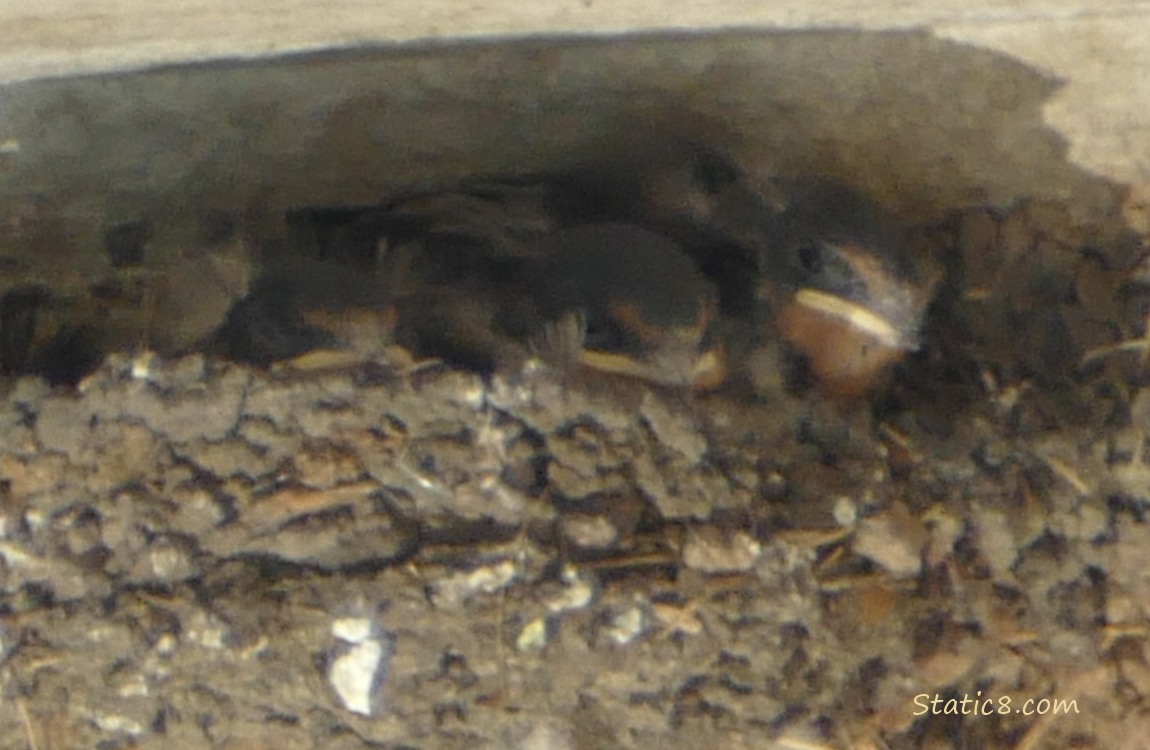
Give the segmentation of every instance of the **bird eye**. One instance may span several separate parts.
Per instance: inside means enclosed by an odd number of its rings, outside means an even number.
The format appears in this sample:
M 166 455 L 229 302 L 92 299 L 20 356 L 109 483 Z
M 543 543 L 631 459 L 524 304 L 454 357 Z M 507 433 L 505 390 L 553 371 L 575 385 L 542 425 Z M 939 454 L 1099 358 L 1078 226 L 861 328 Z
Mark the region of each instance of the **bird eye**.
M 600 316 L 591 316 L 585 319 L 584 338 L 584 345 L 592 349 L 607 349 L 618 345 L 619 333 L 616 327 L 612 325 L 610 321 Z
M 804 244 L 799 247 L 796 252 L 799 263 L 803 270 L 813 275 L 821 273 L 824 267 L 824 259 L 822 250 L 818 245 L 812 244 Z
M 710 195 L 716 195 L 732 184 L 736 183 L 742 177 L 738 167 L 719 155 L 711 153 L 701 153 L 696 155 L 693 166 L 692 178 L 695 184 L 704 192 Z

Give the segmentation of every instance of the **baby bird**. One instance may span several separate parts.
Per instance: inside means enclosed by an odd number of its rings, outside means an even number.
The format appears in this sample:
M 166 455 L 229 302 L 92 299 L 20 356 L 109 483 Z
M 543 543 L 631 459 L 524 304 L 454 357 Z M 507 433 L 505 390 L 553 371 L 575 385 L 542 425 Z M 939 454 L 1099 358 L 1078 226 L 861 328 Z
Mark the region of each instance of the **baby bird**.
M 835 397 L 854 398 L 870 391 L 893 364 L 918 347 L 920 326 L 940 276 L 930 259 L 915 254 L 904 228 L 889 214 L 857 192 L 829 182 L 792 183 L 788 206 L 782 215 L 775 240 L 760 256 L 760 296 L 769 306 L 772 329 L 805 357 L 811 373 L 825 392 Z
M 495 259 L 468 239 L 454 248 L 446 235 L 434 239 L 434 247 L 405 245 L 391 249 L 387 272 L 367 273 L 324 261 L 296 262 L 266 273 L 230 313 L 217 338 L 217 350 L 230 358 L 262 365 L 297 357 L 317 348 L 350 347 L 365 354 L 395 340 L 421 356 L 436 357 L 484 372 L 518 369 L 533 356 L 561 370 L 578 368 L 638 378 L 659 385 L 710 388 L 722 381 L 724 363 L 720 350 L 707 338 L 717 314 L 716 291 L 674 241 L 633 225 L 603 222 L 558 229 L 526 244 L 522 257 Z M 460 268 L 478 264 L 483 271 L 460 272 Z
M 808 371 L 828 395 L 847 398 L 867 394 L 893 365 L 918 345 L 919 327 L 938 278 L 930 265 L 911 251 L 904 227 L 859 193 L 825 181 L 756 182 L 727 157 L 700 145 L 678 143 L 567 174 L 465 182 L 446 189 L 404 194 L 358 218 L 357 234 L 370 233 L 375 249 L 368 272 L 328 265 L 308 271 L 268 274 L 229 317 L 231 353 L 263 351 L 254 361 L 269 361 L 348 337 L 333 333 L 334 324 L 368 317 L 353 327 L 369 337 L 388 335 L 418 355 L 436 357 L 486 372 L 519 367 L 533 356 L 560 368 L 578 367 L 637 378 L 656 384 L 710 391 L 726 382 L 729 369 L 745 371 L 773 367 L 776 375 L 752 374 L 752 380 L 778 382 L 778 359 L 749 358 L 747 339 L 782 340 L 806 362 Z M 278 321 L 275 325 L 234 325 L 262 317 Z M 760 334 L 747 334 L 762 319 Z
M 392 341 L 396 315 L 394 299 L 381 279 L 333 262 L 295 260 L 267 270 L 253 282 L 247 295 L 232 306 L 213 338 L 212 350 L 229 359 L 262 366 L 299 357 L 316 350 L 347 349 L 367 357 L 380 352 Z
M 785 198 L 770 180 L 755 178 L 727 155 L 696 140 L 651 138 L 648 142 L 628 144 L 588 165 L 559 177 L 556 206 L 562 216 L 582 221 L 618 221 L 635 224 L 673 239 L 693 261 L 700 272 L 718 286 L 721 311 L 725 316 L 750 317 L 753 310 L 758 256 L 770 245 Z
M 718 313 L 716 289 L 697 269 L 680 247 L 670 239 L 634 225 L 606 221 L 562 229 L 545 238 L 542 259 L 533 271 L 537 280 L 538 306 L 543 322 L 530 339 L 531 347 L 545 359 L 562 364 L 577 363 L 595 370 L 631 376 L 662 385 L 710 389 L 720 384 L 726 375 L 723 352 L 707 337 Z

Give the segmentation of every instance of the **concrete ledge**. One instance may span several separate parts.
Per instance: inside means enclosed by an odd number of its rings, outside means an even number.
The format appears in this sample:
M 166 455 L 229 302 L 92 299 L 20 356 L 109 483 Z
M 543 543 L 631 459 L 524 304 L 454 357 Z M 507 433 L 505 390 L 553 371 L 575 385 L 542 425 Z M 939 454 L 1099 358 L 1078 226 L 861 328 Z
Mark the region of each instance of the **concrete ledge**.
M 1064 82 L 1064 87 L 1045 104 L 1045 119 L 1069 140 L 1072 160 L 1097 173 L 1129 185 L 1150 182 L 1150 138 L 1142 105 L 1150 95 L 1150 15 L 1144 3 L 1128 0 L 1086 3 L 1079 0 L 1033 0 L 1004 7 L 997 2 L 955 4 L 930 0 L 894 3 L 841 0 L 812 4 L 798 0 L 764 3 L 735 0 L 677 3 L 672 16 L 657 2 L 594 3 L 589 0 L 554 0 L 529 4 L 504 0 L 473 3 L 456 0 L 430 4 L 408 0 L 380 4 L 355 0 L 320 3 L 258 0 L 143 3 L 137 0 L 51 1 L 30 5 L 9 0 L 0 4 L 0 23 L 5 39 L 0 55 L 0 82 L 132 69 L 193 61 L 264 57 L 302 51 L 405 43 L 433 39 L 516 37 L 561 34 L 602 35 L 668 30 L 856 28 L 865 30 L 922 29 L 943 38 L 1002 52 Z

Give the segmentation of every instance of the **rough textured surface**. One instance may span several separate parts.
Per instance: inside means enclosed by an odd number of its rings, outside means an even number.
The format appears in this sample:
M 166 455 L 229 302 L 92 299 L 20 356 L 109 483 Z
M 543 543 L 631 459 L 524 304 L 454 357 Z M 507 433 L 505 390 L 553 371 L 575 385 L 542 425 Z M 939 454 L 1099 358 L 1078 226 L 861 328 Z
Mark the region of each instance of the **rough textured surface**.
M 0 80 L 11 81 L 94 73 L 207 60 L 251 59 L 303 51 L 397 45 L 430 40 L 698 31 L 737 28 L 769 30 L 852 29 L 869 32 L 916 29 L 1026 62 L 1064 85 L 1043 113 L 1043 119 L 1069 141 L 1073 162 L 1111 179 L 1143 187 L 1150 162 L 1150 132 L 1142 108 L 1150 87 L 1146 8 L 1135 0 L 1084 3 L 1080 0 L 1033 0 L 1004 7 L 996 2 L 967 3 L 960 7 L 938 0 L 899 2 L 836 0 L 815 5 L 799 0 L 765 3 L 742 0 L 715 0 L 680 4 L 670 16 L 660 4 L 642 0 L 611 4 L 553 0 L 526 5 L 500 0 L 490 2 L 390 3 L 385 11 L 371 3 L 348 0 L 318 6 L 307 2 L 272 3 L 263 0 L 150 3 L 104 0 L 80 5 L 64 0 L 28 6 L 14 2 L 0 4 L 0 22 L 6 30 L 6 44 L 0 55 Z M 908 77 L 923 84 L 922 94 L 934 102 L 946 103 L 952 90 L 913 64 Z M 27 132 L 0 126 L 0 151 L 36 148 Z M 674 70 L 665 67 L 656 78 L 662 86 L 673 84 Z M 252 112 L 237 102 L 230 116 L 244 118 Z
M 756 747 L 846 748 L 1043 747 L 1134 748 L 1150 716 L 1147 494 L 1146 262 L 1106 273 L 1083 270 L 1132 263 L 1124 248 L 1094 247 L 1035 204 L 1008 215 L 976 210 L 953 215 L 940 232 L 955 263 L 922 352 L 902 368 L 880 403 L 826 404 L 813 395 L 751 398 L 721 392 L 701 398 L 606 376 L 560 377 L 541 369 L 490 378 L 394 355 L 343 369 L 254 371 L 205 359 L 114 356 L 72 391 L 25 379 L 9 383 L 2 406 L 0 549 L 0 748 L 129 747 L 441 748 Z M 978 694 L 1020 709 L 1028 698 L 1074 701 L 1072 713 L 964 715 L 945 701 Z M 1054 327 L 1064 332 L 1057 347 L 1017 344 Z M 938 695 L 940 714 L 918 715 Z
M 97 350 L 117 350 L 74 390 L 27 378 L 5 381 L 0 413 L 0 748 L 140 747 L 191 748 L 752 748 L 1141 747 L 1150 716 L 1148 530 L 1147 286 L 1143 149 L 1144 23 L 1122 2 L 1086 15 L 1055 2 L 937 14 L 924 2 L 887 9 L 863 4 L 690 6 L 678 22 L 861 26 L 857 30 L 725 33 L 372 50 L 6 85 L 0 93 L 0 292 L 35 299 L 41 284 L 56 296 L 46 318 L 99 320 Z M 824 174 L 860 188 L 918 224 L 940 245 L 947 276 L 923 333 L 924 346 L 874 399 L 847 405 L 784 393 L 690 395 L 606 377 L 558 377 L 543 369 L 484 378 L 396 352 L 335 370 L 248 369 L 178 352 L 196 345 L 246 287 L 251 266 L 285 240 L 284 209 L 377 202 L 397 185 L 558 167 L 597 159 L 620 131 L 700 134 L 756 174 Z M 276 25 L 250 3 L 221 16 L 209 4 L 148 10 L 90 4 L 82 20 L 63 2 L 9 21 L 1 74 L 6 80 L 210 56 L 467 33 L 649 28 L 642 6 L 536 4 L 499 15 L 491 4 L 456 15 L 385 18 L 365 7 L 277 9 Z M 1077 713 L 972 715 L 945 701 L 979 693 L 995 701 L 1072 700 Z M 1067 145 L 1049 122 L 1071 136 L 1071 157 L 1135 185 L 1131 194 L 1067 161 Z M 920 714 L 937 694 L 940 714 Z

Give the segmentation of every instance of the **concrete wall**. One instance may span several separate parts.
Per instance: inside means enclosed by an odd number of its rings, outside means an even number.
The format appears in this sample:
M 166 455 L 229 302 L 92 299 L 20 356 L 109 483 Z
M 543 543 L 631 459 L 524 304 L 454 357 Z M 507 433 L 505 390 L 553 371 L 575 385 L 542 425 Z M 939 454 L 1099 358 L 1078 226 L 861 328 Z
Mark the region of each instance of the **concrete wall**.
M 804 1 L 676 3 L 671 14 L 661 2 L 419 2 L 119 1 L 25 3 L 7 0 L 0 11 L 0 210 L 10 234 L 34 249 L 91 245 L 106 225 L 145 218 L 161 220 L 212 207 L 260 213 L 302 204 L 371 203 L 397 185 L 470 173 L 531 172 L 593 157 L 625 132 L 679 132 L 715 142 L 764 175 L 780 171 L 828 174 L 864 188 L 910 216 L 929 217 L 972 202 L 1005 205 L 1026 197 L 1054 200 L 1076 222 L 1113 227 L 1120 211 L 1135 219 L 1138 198 L 1150 184 L 1150 124 L 1142 103 L 1150 100 L 1150 9 L 1131 0 L 991 3 Z M 1132 200 L 1116 184 L 1134 185 Z

